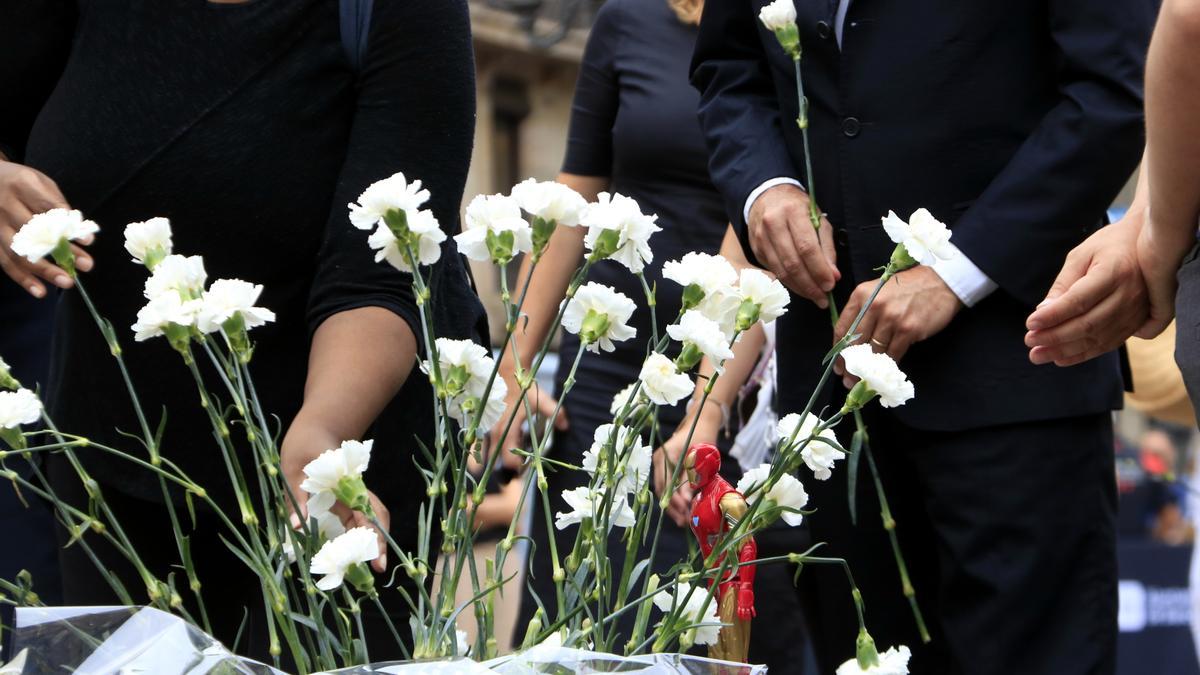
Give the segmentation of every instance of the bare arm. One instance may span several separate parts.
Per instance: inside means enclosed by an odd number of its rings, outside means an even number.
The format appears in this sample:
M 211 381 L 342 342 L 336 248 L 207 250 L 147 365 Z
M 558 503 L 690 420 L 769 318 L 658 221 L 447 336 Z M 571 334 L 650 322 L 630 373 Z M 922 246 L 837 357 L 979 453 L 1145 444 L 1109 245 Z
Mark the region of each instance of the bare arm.
M 1196 242 L 1197 221 L 1200 216 L 1200 0 L 1164 0 L 1149 54 L 1146 75 L 1146 102 L 1149 166 L 1153 180 L 1149 182 L 1150 213 L 1138 243 L 1138 256 L 1150 296 L 1150 316 L 1138 335 L 1150 337 L 1162 331 L 1174 317 L 1175 274 L 1184 257 Z
M 552 236 L 547 249 L 530 278 L 522 309 L 525 317 L 518 322 L 510 348 L 502 355 L 499 372 L 508 386 L 508 410 L 519 410 L 510 428 L 507 424 L 509 415 L 504 415 L 492 432 L 492 440 L 503 438 L 503 449 L 507 451 L 522 445 L 521 427 L 526 415 L 525 407 L 520 404 L 520 388 L 516 381 L 517 357 L 523 369 L 531 367 L 533 360 L 548 334 L 571 279 L 583 256 L 585 230 L 581 227 L 559 227 Z M 599 192 L 606 190 L 610 182 L 607 177 L 585 176 L 563 173 L 556 180 L 573 189 L 590 202 L 595 201 Z M 552 414 L 555 402 L 548 393 L 539 391 L 534 387 L 528 395 L 540 413 Z M 524 280 L 529 274 L 531 259 L 527 256 L 522 262 L 518 278 Z M 520 465 L 520 458 L 505 452 L 505 463 L 510 466 Z M 566 418 L 561 414 L 555 425 L 561 429 L 566 428 Z M 525 289 L 523 285 L 514 290 L 518 298 Z
M 311 348 L 303 405 L 288 430 L 281 449 L 282 467 L 293 494 L 302 502 L 307 500 L 299 485 L 304 479 L 303 468 L 326 449 L 335 448 L 345 440 L 360 439 L 406 381 L 416 361 L 417 341 L 408 323 L 389 310 L 378 307 L 363 307 L 335 314 L 324 321 L 315 332 Z M 364 515 L 351 511 L 340 503 L 333 509 L 348 527 L 371 526 Z M 386 506 L 372 493 L 371 504 L 382 525 L 389 528 L 390 520 Z M 373 564 L 382 572 L 386 562 L 382 539 L 380 545 L 381 558 Z
M 1194 243 L 1200 203 L 1200 47 L 1200 3 L 1196 0 L 1165 0 L 1149 51 L 1145 81 L 1147 124 L 1147 144 L 1136 194 L 1126 218 L 1097 232 L 1070 253 L 1045 302 L 1029 317 L 1026 344 L 1031 347 L 1031 361 L 1070 366 L 1116 348 L 1133 333 L 1149 339 L 1162 331 L 1174 317 L 1175 274 L 1184 256 Z

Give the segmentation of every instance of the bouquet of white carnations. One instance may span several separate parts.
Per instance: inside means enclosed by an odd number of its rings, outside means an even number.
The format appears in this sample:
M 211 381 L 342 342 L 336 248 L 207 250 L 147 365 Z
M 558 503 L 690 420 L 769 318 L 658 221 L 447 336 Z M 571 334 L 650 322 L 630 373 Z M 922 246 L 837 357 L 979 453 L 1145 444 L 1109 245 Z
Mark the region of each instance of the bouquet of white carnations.
M 361 634 L 361 603 L 379 603 L 380 593 L 404 592 L 414 613 L 410 626 L 393 627 L 394 638 L 414 660 L 470 654 L 481 660 L 496 657 L 492 599 L 506 582 L 501 571 L 518 535 L 515 518 L 485 570 L 474 567 L 474 503 L 478 503 L 500 447 L 487 447 L 485 431 L 517 414 L 504 406 L 506 387 L 489 352 L 475 343 L 438 338 L 428 311 L 427 267 L 439 260 L 445 236 L 431 213 L 421 208 L 429 193 L 399 174 L 370 186 L 350 209 L 352 223 L 367 230 L 378 259 L 412 275 L 428 356 L 419 364 L 435 397 L 437 427 L 424 474 L 427 490 L 415 552 L 388 541 L 400 571 L 417 581 L 415 592 L 378 587 L 366 564 L 378 555 L 374 529 L 345 527 L 329 510 L 338 501 L 374 520 L 362 476 L 370 460 L 372 441 L 346 440 L 305 467 L 308 521 L 295 526 L 286 515 L 297 500 L 279 474 L 279 451 L 247 369 L 254 353 L 248 331 L 274 319 L 272 311 L 255 305 L 263 287 L 235 279 L 207 282 L 202 259 L 174 254 L 169 223 L 161 217 L 127 226 L 126 249 L 150 271 L 145 287 L 148 300 L 132 329 L 136 340 L 166 339 L 192 374 L 226 464 L 239 512 L 226 515 L 200 486 L 160 453 L 156 434 L 128 377 L 126 382 L 138 413 L 144 454 L 103 446 L 56 427 L 33 392 L 23 388 L 0 366 L 0 436 L 11 449 L 0 455 L 4 478 L 50 501 L 79 546 L 88 547 L 87 530 L 100 534 L 125 554 L 146 584 L 144 597 L 111 580 L 124 603 L 141 601 L 205 628 L 205 614 L 190 614 L 181 594 L 193 593 L 200 608 L 205 602 L 176 507 L 166 498 L 186 585 L 158 577 L 143 563 L 76 454 L 102 451 L 157 475 L 164 491 L 174 485 L 220 515 L 230 545 L 261 580 L 273 649 L 307 672 L 361 664 L 370 654 Z M 806 466 L 817 480 L 829 478 L 837 460 L 864 452 L 862 428 L 849 449 L 834 436 L 833 427 L 878 396 L 884 406 L 900 405 L 913 395 L 913 387 L 890 359 L 854 342 L 853 330 L 830 354 L 825 377 L 839 355 L 859 381 L 841 411 L 822 420 L 810 409 L 782 418 L 774 461 L 748 472 L 739 486 L 749 509 L 706 560 L 680 560 L 664 578 L 648 572 L 650 560 L 637 558 L 638 544 L 649 539 L 653 554 L 669 495 L 653 495 L 649 479 L 652 449 L 659 443 L 656 408 L 679 402 L 696 388 L 691 373 L 703 357 L 717 366 L 703 390 L 710 391 L 739 336 L 756 322 L 770 322 L 785 312 L 789 295 L 780 283 L 757 269 L 737 271 L 719 256 L 691 253 L 664 266 L 665 277 L 683 286 L 684 307 L 664 335 L 650 335 L 641 376 L 614 400 L 611 423 L 600 426 L 581 466 L 566 465 L 549 457 L 550 422 L 531 424 L 526 477 L 546 519 L 563 503 L 551 526 L 578 529 L 570 551 L 550 550 L 556 587 L 525 631 L 525 650 L 551 639 L 562 645 L 625 655 L 679 651 L 715 641 L 721 626 L 710 581 L 729 572 L 738 543 L 779 518 L 798 525 L 808 498 L 796 472 Z M 592 205 L 563 185 L 530 181 L 515 186 L 511 195 L 478 196 L 467 208 L 465 230 L 455 237 L 463 254 L 505 268 L 519 254 L 531 256 L 531 275 L 557 227 L 585 227 L 588 253 L 572 280 L 553 324 L 578 335 L 583 346 L 573 363 L 636 336 L 628 323 L 635 301 L 586 277 L 599 260 L 615 259 L 641 279 L 651 309 L 656 301 L 641 272 L 650 260 L 655 221 L 626 196 L 604 194 Z M 14 239 L 14 249 L 34 261 L 48 255 L 74 275 L 70 241 L 98 229 L 77 212 L 56 210 L 35 216 Z M 29 479 L 6 463 L 46 452 L 65 454 L 88 490 L 92 508 L 83 511 L 57 499 L 35 463 Z M 945 239 L 945 227 L 915 229 L 889 215 L 888 230 L 900 243 L 879 284 Z M 557 495 L 546 494 L 546 470 L 587 471 L 589 485 Z M 96 312 L 81 280 L 76 284 L 122 372 L 126 374 L 118 332 Z M 503 350 L 515 345 L 522 303 L 503 290 L 506 318 Z M 263 472 L 239 465 L 229 437 L 240 426 Z M 2 583 L 10 603 L 37 604 L 28 577 Z M 625 528 L 626 563 L 615 570 L 606 552 L 612 528 Z M 528 370 L 517 372 L 523 406 L 538 365 L 550 348 L 548 337 Z M 454 621 L 464 610 L 474 613 L 481 631 L 467 646 Z M 754 561 L 846 564 L 840 560 L 798 553 Z M 616 645 L 615 620 L 628 612 L 637 618 L 633 636 Z M 202 365 L 218 374 L 227 407 L 207 387 Z M 474 590 L 471 601 L 455 606 L 455 590 L 466 574 Z M 472 454 L 486 467 L 482 478 L 472 477 L 465 464 Z M 434 528 L 440 528 L 441 550 L 432 551 Z M 569 395 L 574 377 L 568 376 L 559 404 Z M 440 552 L 443 573 L 432 576 Z M 853 601 L 860 596 L 848 574 Z M 43 430 L 22 430 L 40 421 Z M 665 355 L 676 343 L 678 357 Z
M 308 520 L 294 525 L 289 516 L 299 501 L 280 474 L 280 453 L 248 371 L 254 349 L 247 331 L 275 319 L 271 311 L 256 305 L 263 287 L 233 278 L 207 284 L 202 259 L 174 254 L 169 223 L 160 217 L 126 227 L 126 249 L 150 273 L 145 286 L 147 301 L 132 329 L 136 340 L 166 339 L 192 374 L 222 454 L 240 512 L 227 515 L 200 486 L 160 453 L 159 441 L 126 371 L 117 331 L 98 314 L 76 272 L 70 243 L 99 229 L 76 211 L 56 210 L 35 216 L 13 239 L 13 250 L 34 262 L 48 256 L 71 275 L 125 379 L 138 416 L 141 453 L 107 447 L 55 427 L 35 393 L 20 387 L 0 360 L 0 442 L 0 477 L 51 502 L 76 545 L 88 549 L 87 531 L 105 538 L 128 558 L 144 583 L 144 596 L 108 577 L 121 601 L 172 613 L 201 629 L 208 627 L 202 588 L 170 489 L 183 490 L 189 503 L 202 502 L 218 513 L 228 544 L 261 581 L 272 651 L 307 672 L 358 666 L 369 660 L 362 625 L 362 603 L 380 604 L 380 593 L 403 593 L 413 615 L 407 626 L 390 626 L 396 643 L 414 660 L 468 656 L 502 672 L 542 671 L 530 661 L 497 659 L 492 603 L 505 584 L 504 563 L 519 538 L 516 518 L 482 570 L 474 558 L 475 512 L 500 451 L 514 451 L 525 460 L 526 498 L 538 499 L 549 529 L 577 528 L 571 550 L 560 550 L 549 539 L 555 596 L 542 599 L 520 647 L 528 655 L 552 653 L 563 673 L 598 666 L 568 648 L 641 659 L 716 641 L 723 626 L 717 611 L 717 585 L 738 563 L 737 550 L 748 537 L 779 519 L 798 526 L 808 499 L 800 476 L 804 467 L 815 480 L 828 480 L 840 459 L 855 476 L 860 455 L 875 474 L 860 410 L 876 398 L 887 408 L 911 399 L 914 389 L 892 359 L 855 342 L 858 324 L 881 288 L 901 269 L 954 255 L 947 228 L 922 209 L 906 222 L 889 213 L 883 227 L 897 245 L 873 293 L 826 359 L 823 376 L 804 410 L 779 420 L 779 441 L 771 462 L 749 471 L 737 487 L 748 507 L 704 559 L 679 560 L 664 576 L 650 573 L 670 494 L 653 495 L 650 478 L 652 450 L 661 443 L 656 410 L 686 398 L 698 386 L 691 373 L 706 358 L 716 370 L 701 389 L 707 398 L 740 336 L 757 322 L 768 323 L 786 312 L 789 296 L 782 284 L 757 269 L 737 271 L 721 257 L 695 252 L 664 264 L 664 277 L 682 286 L 683 307 L 663 335 L 649 335 L 641 375 L 613 400 L 611 422 L 598 428 L 580 467 L 550 457 L 551 420 L 529 424 L 529 448 L 489 446 L 487 429 L 515 423 L 519 410 L 505 410 L 507 387 L 489 350 L 471 342 L 438 337 L 430 313 L 429 266 L 440 260 L 446 235 L 425 205 L 430 194 L 400 173 L 369 186 L 348 214 L 382 262 L 411 275 L 426 358 L 418 365 L 430 384 L 437 421 L 422 471 L 426 487 L 415 550 L 404 550 L 384 532 L 396 569 L 415 581 L 413 588 L 378 587 L 366 564 L 378 556 L 376 530 L 364 527 L 346 530 L 330 510 L 338 501 L 376 523 L 363 480 L 373 443 L 349 439 L 305 467 Z M 569 396 L 580 360 L 638 336 L 628 323 L 636 301 L 587 278 L 591 267 L 603 259 L 618 261 L 640 280 L 651 313 L 656 295 L 643 276 L 657 220 L 626 195 L 601 193 L 593 204 L 563 185 L 530 180 L 505 195 L 478 196 L 467 206 L 464 230 L 454 238 L 463 255 L 499 266 L 506 326 L 500 352 L 516 348 L 525 290 L 557 227 L 584 227 L 587 254 L 571 280 L 548 335 L 527 370 L 517 366 L 518 403 L 535 419 L 531 388 L 557 327 L 577 335 L 581 344 L 558 401 Z M 85 449 L 108 454 L 157 475 L 172 524 L 183 581 L 155 576 L 129 542 L 77 455 Z M 815 556 L 810 550 L 750 562 L 840 565 L 861 623 L 856 655 L 838 673 L 906 673 L 907 647 L 878 652 L 866 628 L 861 596 L 845 560 Z M 6 463 L 59 452 L 73 465 L 92 502 L 85 511 L 57 499 L 34 461 L 29 479 Z M 808 137 L 793 6 L 785 0 L 764 7 L 761 18 L 796 62 L 802 129 Z M 858 380 L 842 408 L 823 419 L 815 404 L 838 358 Z M 902 582 L 923 637 L 927 636 L 895 537 L 895 525 L 876 476 L 885 527 L 891 536 Z M 548 494 L 546 472 L 550 469 L 587 472 L 588 485 L 557 495 Z M 0 582 L 5 603 L 38 606 L 29 577 Z M 515 301 L 507 286 L 507 268 L 520 255 L 530 256 L 529 275 Z M 229 438 L 236 427 L 254 451 L 255 467 L 240 466 Z M 606 551 L 613 528 L 623 529 L 624 563 L 616 569 Z M 479 630 L 472 645 L 455 626 L 462 612 L 474 613 Z M 849 415 L 858 427 L 848 448 L 833 429 Z M 616 619 L 635 616 L 634 633 L 618 645 Z M 456 605 L 455 592 L 465 575 L 473 591 L 469 601 Z M 221 396 L 209 391 L 202 367 L 216 373 Z M 466 470 L 469 457 L 485 468 L 481 478 Z M 819 232 L 820 214 L 812 195 L 812 222 Z M 194 594 L 199 613 L 189 612 L 185 594 Z M 679 482 L 682 465 L 674 465 L 671 485 Z M 649 540 L 650 559 L 636 553 Z

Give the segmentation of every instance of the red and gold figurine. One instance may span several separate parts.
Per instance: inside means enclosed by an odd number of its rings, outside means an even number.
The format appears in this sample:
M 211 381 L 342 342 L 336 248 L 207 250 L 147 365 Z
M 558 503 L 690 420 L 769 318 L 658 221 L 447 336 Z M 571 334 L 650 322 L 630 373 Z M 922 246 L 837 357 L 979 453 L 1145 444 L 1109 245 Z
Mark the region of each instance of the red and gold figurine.
M 746 500 L 730 483 L 720 476 L 721 457 L 718 448 L 709 444 L 697 444 L 688 449 L 683 463 L 690 485 L 695 491 L 692 501 L 690 526 L 706 562 L 713 551 L 747 513 L 748 507 Z M 751 622 L 755 615 L 753 586 L 756 567 L 749 563 L 757 558 L 756 542 L 752 536 L 746 536 L 737 550 L 737 563 L 729 568 L 718 583 L 717 601 L 719 618 L 724 623 L 717 642 L 709 647 L 709 658 L 743 663 L 747 662 Z M 719 567 L 723 561 L 724 554 L 710 564 Z

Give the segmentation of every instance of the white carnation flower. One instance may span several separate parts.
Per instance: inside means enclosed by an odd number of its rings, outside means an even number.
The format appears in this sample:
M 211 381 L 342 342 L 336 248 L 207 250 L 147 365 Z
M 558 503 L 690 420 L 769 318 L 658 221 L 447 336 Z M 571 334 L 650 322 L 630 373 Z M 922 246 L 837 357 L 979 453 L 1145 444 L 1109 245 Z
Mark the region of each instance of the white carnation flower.
M 307 514 L 310 526 L 315 520 L 315 534 L 319 537 L 318 541 L 327 541 L 342 535 L 346 529 L 340 518 L 329 510 L 319 511 L 312 510 L 310 503 Z M 286 531 L 283 545 L 283 553 L 289 564 L 294 564 L 304 552 L 301 542 L 294 537 L 291 531 Z
M 168 255 L 157 264 L 149 278 L 145 281 L 144 296 L 151 301 L 165 294 L 176 294 L 185 299 L 201 298 L 207 278 L 203 258 L 199 256 Z
M 365 527 L 356 527 L 325 543 L 313 557 L 310 566 L 310 574 L 324 576 L 315 584 L 320 590 L 331 591 L 341 586 L 345 577 L 354 566 L 370 562 L 379 556 L 377 535 L 374 529 Z
M 12 239 L 11 246 L 13 253 L 26 258 L 30 263 L 36 263 L 50 254 L 65 241 L 78 241 L 100 230 L 95 222 L 84 219 L 80 211 L 57 208 L 35 215 L 19 229 Z
M 707 318 L 717 323 L 727 340 L 732 341 L 737 333 L 737 319 L 743 300 L 740 290 L 736 287 L 725 289 L 719 289 L 709 294 L 694 308 Z
M 908 647 L 902 645 L 888 650 L 879 654 L 879 664 L 864 669 L 858 663 L 856 658 L 852 658 L 837 668 L 836 675 L 905 675 L 909 672 L 908 663 L 911 657 L 911 653 Z
M 0 391 L 0 428 L 4 429 L 15 430 L 21 426 L 35 423 L 41 418 L 43 407 L 41 402 L 32 391 L 23 388 L 15 391 Z
M 675 364 L 667 357 L 659 353 L 655 353 L 650 355 L 644 363 L 639 375 L 639 379 L 642 383 L 641 391 L 653 402 L 660 405 L 673 405 L 693 392 L 694 386 L 692 381 L 686 374 L 678 372 Z
M 507 385 L 503 378 L 498 376 L 493 383 L 484 407 L 484 411 L 480 421 L 480 429 L 491 429 L 503 416 L 507 407 L 506 401 Z
M 271 310 L 254 306 L 263 290 L 263 286 L 236 279 L 221 279 L 213 282 L 204 295 L 197 322 L 198 329 L 205 333 L 212 333 L 221 329 L 224 324 L 239 314 L 246 329 L 253 328 L 275 320 L 275 314 Z
M 668 326 L 666 330 L 671 338 L 686 345 L 692 345 L 711 361 L 718 373 L 724 373 L 724 361 L 734 357 L 728 338 L 717 322 L 706 317 L 698 310 L 687 310 L 680 319 L 679 323 Z
M 663 267 L 663 276 L 677 283 L 686 290 L 690 287 L 695 287 L 703 292 L 703 297 L 707 298 L 715 293 L 731 291 L 737 282 L 738 275 L 734 268 L 724 257 L 700 252 L 689 252 L 678 260 L 667 261 Z
M 635 273 L 641 272 L 645 264 L 653 261 L 653 254 L 648 242 L 652 235 L 662 229 L 655 224 L 657 216 L 643 214 L 635 200 L 617 193 L 602 192 L 598 196 L 598 201 L 588 206 L 580 222 L 589 229 L 583 241 L 589 251 L 601 250 L 606 258 L 613 259 Z
M 759 19 L 768 30 L 776 31 L 788 28 L 796 22 L 797 14 L 793 0 L 775 0 L 760 10 Z
M 413 250 L 418 265 L 432 265 L 441 258 L 441 243 L 447 239 L 432 211 L 408 211 L 407 226 L 413 242 Z M 386 224 L 381 223 L 368 238 L 368 245 L 376 251 L 375 262 L 386 261 L 400 271 L 409 273 L 413 271 L 408 261 L 406 252 L 394 233 Z
M 462 384 L 461 389 L 451 393 L 447 402 L 448 413 L 465 428 L 470 425 L 480 404 L 485 408 L 478 428 L 487 430 L 499 421 L 505 410 L 506 382 L 500 377 L 495 378 L 486 402 L 482 400 L 496 363 L 485 348 L 469 340 L 457 340 L 439 338 L 435 342 L 439 360 L 439 372 L 444 380 L 451 378 L 453 372 L 460 374 L 454 379 Z M 432 366 L 428 360 L 422 363 L 422 370 L 432 375 Z
M 462 254 L 472 260 L 483 262 L 490 260 L 498 264 L 506 263 L 517 253 L 529 253 L 532 249 L 532 227 L 522 216 L 517 200 L 503 195 L 477 195 L 466 208 L 463 231 L 454 237 Z M 489 247 L 489 235 L 494 247 Z M 502 241 L 511 236 L 512 242 Z
M 573 510 L 569 512 L 556 512 L 556 528 L 561 530 L 571 525 L 580 523 L 585 519 L 594 519 L 605 506 L 605 495 L 600 492 L 592 492 L 586 485 L 574 489 L 562 491 L 562 497 Z M 635 515 L 625 495 L 613 499 L 608 505 L 608 518 L 610 526 L 627 528 L 635 524 Z
M 904 247 L 912 259 L 921 264 L 932 265 L 937 259 L 948 260 L 954 257 L 956 249 L 950 242 L 951 231 L 926 209 L 920 208 L 913 213 L 907 223 L 891 211 L 882 220 L 883 228 L 893 242 Z
M 185 299 L 177 292 L 170 291 L 160 293 L 150 299 L 144 307 L 137 313 L 136 321 L 131 328 L 135 334 L 135 341 L 141 342 L 164 334 L 173 326 L 188 328 L 195 326 L 202 306 L 202 301 L 198 299 Z
M 739 283 L 739 289 L 744 303 L 750 303 L 758 308 L 757 319 L 765 323 L 769 323 L 786 313 L 790 297 L 787 290 L 780 281 L 771 277 L 761 270 L 752 268 L 748 268 L 741 271 Z
M 611 415 L 616 416 L 623 410 L 637 387 L 637 382 L 630 384 L 615 395 L 609 409 Z M 640 388 L 633 402 L 634 407 L 646 400 L 645 396 L 641 393 Z
M 611 449 L 605 448 L 612 440 L 613 425 L 609 423 L 597 427 L 594 433 L 594 442 L 584 454 L 582 460 L 582 468 L 591 475 L 595 476 L 599 470 L 605 485 L 614 485 L 618 493 L 622 495 L 638 492 L 649 478 L 652 460 L 652 448 L 642 442 L 640 435 L 631 439 L 632 429 L 622 426 Z M 612 457 L 614 466 L 610 468 L 605 457 Z
M 351 223 L 359 229 L 369 230 L 378 225 L 384 224 L 384 218 L 389 210 L 405 211 L 410 218 L 430 197 L 429 190 L 422 189 L 420 180 L 408 182 L 403 173 L 397 173 L 390 177 L 371 184 L 360 196 L 358 202 L 348 204 Z
M 587 205 L 587 201 L 574 190 L 567 186 L 553 181 L 539 182 L 531 178 L 513 187 L 511 195 L 526 212 L 545 221 L 553 221 L 559 225 L 572 227 L 577 226 Z
M 471 646 L 468 635 L 465 631 L 455 629 L 455 656 L 460 657 L 467 657 L 471 649 Z
M 306 465 L 302 470 L 306 477 L 299 487 L 310 494 L 307 505 L 310 515 L 316 515 L 328 512 L 338 499 L 339 491 L 346 491 L 347 483 L 355 484 L 351 489 L 357 486 L 369 464 L 373 441 L 369 440 L 361 442 L 349 440 L 342 443 L 338 448 L 326 450 Z
M 626 324 L 637 307 L 632 300 L 608 286 L 593 282 L 589 282 L 578 289 L 574 297 L 568 301 L 561 323 L 564 330 L 579 336 L 587 349 L 597 353 L 602 349 L 609 352 L 615 349 L 614 343 L 628 340 L 636 335 L 636 329 Z
M 825 439 L 840 447 L 840 444 L 832 428 L 824 429 L 813 439 L 814 432 L 823 422 L 815 415 L 807 414 L 801 423 L 800 414 L 792 413 L 780 419 L 777 425 L 777 432 L 780 439 L 785 442 L 794 436 L 795 440 L 793 446 L 802 442 L 806 439 L 812 438 L 801 451 L 801 458 L 818 480 L 828 480 L 836 461 L 845 458 L 845 453 L 834 446 L 820 439 Z
M 0 390 L 7 389 L 17 389 L 21 386 L 11 372 L 11 367 L 0 357 Z
M 170 222 L 166 217 L 156 217 L 145 221 L 129 223 L 126 227 L 124 233 L 126 250 L 132 257 L 135 263 L 153 267 L 164 258 L 172 254 L 173 250 L 173 237 Z
M 892 408 L 902 405 L 914 396 L 914 387 L 892 358 L 886 354 L 874 352 L 869 344 L 859 344 L 845 348 L 840 355 L 844 360 L 846 372 L 859 378 L 868 389 L 880 397 L 880 403 L 883 407 Z
M 692 644 L 713 644 L 717 642 L 722 624 L 718 610 L 719 602 L 717 598 L 708 599 L 708 590 L 681 581 L 671 589 L 662 589 L 652 597 L 657 608 L 667 614 L 674 608 L 683 607 L 679 617 L 688 624 L 697 624 L 692 630 L 691 640 Z
M 809 497 L 801 482 L 791 474 L 783 473 L 779 479 L 765 494 L 768 508 L 775 507 L 787 509 L 781 513 L 782 519 L 791 526 L 797 526 L 801 524 L 804 515 L 798 512 L 807 504 Z M 745 496 L 753 489 L 765 485 L 771 471 L 771 464 L 763 464 L 744 473 L 737 485 L 737 490 Z M 756 502 L 764 497 L 764 490 L 759 489 L 746 497 L 749 504 Z

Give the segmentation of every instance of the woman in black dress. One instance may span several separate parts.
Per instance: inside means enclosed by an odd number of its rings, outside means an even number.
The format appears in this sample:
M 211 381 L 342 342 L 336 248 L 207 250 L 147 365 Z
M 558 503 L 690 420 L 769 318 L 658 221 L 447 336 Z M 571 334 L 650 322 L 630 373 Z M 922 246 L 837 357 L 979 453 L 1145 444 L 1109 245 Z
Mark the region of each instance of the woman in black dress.
M 151 414 L 170 410 L 162 452 L 225 504 L 232 507 L 225 471 L 187 370 L 164 340 L 135 343 L 126 331 L 142 302 L 144 271 L 130 263 L 119 234 L 126 223 L 167 215 L 174 225 L 176 251 L 205 256 L 210 278 L 241 278 L 266 286 L 259 304 L 276 311 L 278 322 L 255 330 L 254 372 L 264 410 L 277 416 L 286 434 L 282 445 L 284 472 L 295 487 L 301 466 L 344 439 L 375 438 L 376 445 L 366 482 L 390 512 L 394 538 L 410 551 L 421 483 L 412 465 L 413 435 L 429 439 L 433 429 L 427 380 L 411 376 L 421 334 L 409 276 L 374 261 L 364 233 L 350 226 L 346 206 L 369 184 L 401 170 L 431 190 L 430 207 L 449 234 L 454 233 L 470 155 L 474 115 L 473 67 L 466 0 L 414 0 L 375 3 L 365 60 L 353 67 L 341 40 L 337 0 L 161 0 L 139 3 L 56 0 L 13 0 L 0 7 L 0 89 L 6 93 L 0 121 L 0 260 L 6 273 L 37 297 L 62 274 L 50 264 L 28 265 L 8 248 L 13 232 L 33 214 L 60 205 L 79 209 L 103 227 L 83 264 L 87 286 L 100 311 L 116 325 L 134 381 Z M 77 294 L 67 291 L 58 307 L 48 410 L 59 427 L 113 446 L 130 447 L 120 432 L 139 428 L 117 369 Z M 246 610 L 250 610 L 249 653 L 265 656 L 258 579 L 226 550 L 212 514 L 200 513 L 191 542 L 217 636 L 231 645 Z M 84 454 L 85 463 L 137 548 L 163 579 L 177 563 L 157 479 L 101 454 Z M 434 310 L 440 335 L 462 338 L 474 334 L 481 311 L 460 258 L 448 245 L 434 271 Z M 77 545 L 61 551 L 67 604 L 114 604 L 115 596 Z M 125 560 L 96 536 L 88 536 L 103 560 L 141 601 L 144 586 Z M 53 459 L 46 469 L 61 496 L 86 502 L 73 471 Z M 398 657 L 388 631 L 375 620 L 372 658 Z M 398 593 L 385 592 L 401 627 L 408 623 Z
M 697 30 L 696 2 L 677 13 L 666 0 L 608 0 L 597 13 L 582 63 L 572 111 L 567 152 L 559 179 L 593 202 L 600 191 L 616 192 L 636 199 L 644 213 L 657 215 L 661 231 L 650 238 L 654 261 L 643 270 L 649 284 L 657 286 L 657 328 L 660 335 L 680 311 L 682 288 L 662 278 L 662 264 L 691 251 L 718 253 L 727 225 L 722 199 L 708 178 L 706 147 L 696 117 L 699 96 L 688 84 L 688 68 Z M 637 329 L 637 338 L 616 344 L 616 351 L 583 357 L 553 441 L 553 458 L 578 465 L 598 426 L 611 421 L 610 406 L 615 395 L 638 378 L 652 324 L 639 280 L 618 263 L 605 260 L 592 268 L 588 280 L 611 286 L 639 304 L 629 324 Z M 530 316 L 518 345 L 540 345 L 564 295 L 571 274 L 582 260 L 584 228 L 559 228 L 532 279 L 524 310 Z M 524 627 L 538 607 L 529 588 L 547 605 L 553 605 L 554 594 L 545 517 L 537 512 L 532 520 L 533 555 L 514 642 L 520 645 Z M 664 570 L 687 554 L 687 532 L 671 523 L 665 524 L 656 557 L 656 569 Z M 567 510 L 559 494 L 586 483 L 584 472 L 561 470 L 548 475 L 551 507 Z M 559 389 L 580 346 L 577 335 L 564 334 L 560 354 Z M 660 426 L 665 437 L 684 418 L 684 405 L 660 409 Z M 502 365 L 515 406 L 517 387 L 510 353 Z M 619 569 L 625 549 L 617 529 L 608 549 Z M 555 532 L 560 550 L 569 550 L 576 537 L 575 528 Z M 553 411 L 555 401 L 542 394 L 536 405 L 545 415 Z M 510 435 L 503 447 L 521 447 L 520 436 Z M 627 636 L 633 616 L 628 612 L 622 633 Z M 526 367 L 533 354 L 525 353 Z

